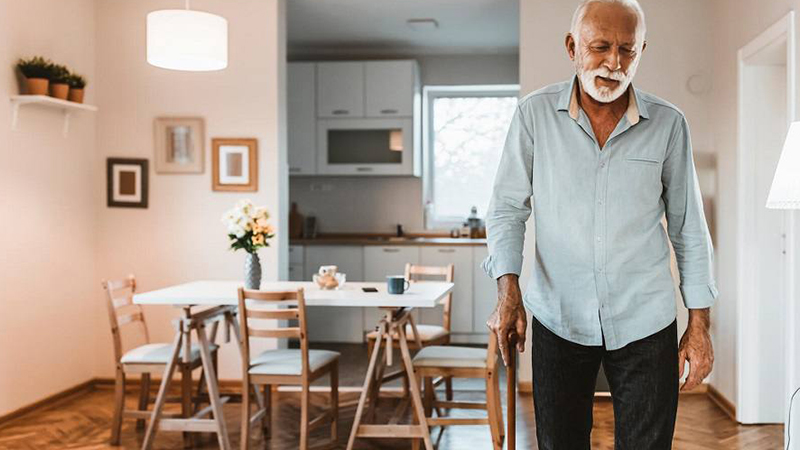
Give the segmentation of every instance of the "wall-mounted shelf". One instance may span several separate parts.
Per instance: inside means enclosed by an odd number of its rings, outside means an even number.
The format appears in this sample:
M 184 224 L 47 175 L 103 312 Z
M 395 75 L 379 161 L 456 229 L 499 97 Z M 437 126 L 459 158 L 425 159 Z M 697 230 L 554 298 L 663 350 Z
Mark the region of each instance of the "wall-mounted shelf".
M 19 118 L 19 107 L 25 105 L 40 105 L 44 107 L 53 108 L 62 110 L 64 117 L 63 135 L 67 136 L 69 129 L 69 123 L 71 114 L 76 111 L 88 111 L 95 112 L 99 109 L 96 106 L 73 102 L 59 99 L 44 95 L 15 95 L 10 97 L 12 108 L 12 130 L 17 129 Z

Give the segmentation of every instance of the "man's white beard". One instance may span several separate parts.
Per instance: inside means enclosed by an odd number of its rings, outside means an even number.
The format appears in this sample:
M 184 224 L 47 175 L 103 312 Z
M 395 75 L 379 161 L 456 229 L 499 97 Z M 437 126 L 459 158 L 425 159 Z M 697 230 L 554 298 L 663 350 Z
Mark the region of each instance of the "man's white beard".
M 621 70 L 611 72 L 606 67 L 590 70 L 584 70 L 582 63 L 581 58 L 576 58 L 576 72 L 581 82 L 581 87 L 595 100 L 602 103 L 610 103 L 617 99 L 625 93 L 635 75 L 636 71 L 638 67 L 639 57 L 637 56 L 628 68 L 627 74 Z M 618 81 L 618 86 L 614 89 L 607 87 L 598 87 L 594 79 L 598 76 Z

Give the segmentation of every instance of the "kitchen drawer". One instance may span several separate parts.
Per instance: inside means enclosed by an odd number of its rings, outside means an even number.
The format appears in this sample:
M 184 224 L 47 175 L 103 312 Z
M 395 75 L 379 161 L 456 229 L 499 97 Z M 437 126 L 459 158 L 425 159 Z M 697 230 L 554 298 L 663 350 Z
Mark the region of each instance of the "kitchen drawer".
M 467 246 L 423 246 L 420 252 L 420 264 L 428 266 L 445 266 L 449 264 L 454 264 L 454 285 L 451 312 L 451 331 L 455 333 L 469 333 L 473 331 L 473 287 L 472 283 L 473 275 L 473 261 L 472 248 Z M 442 325 L 443 310 L 441 307 L 421 309 L 421 323 L 436 325 Z

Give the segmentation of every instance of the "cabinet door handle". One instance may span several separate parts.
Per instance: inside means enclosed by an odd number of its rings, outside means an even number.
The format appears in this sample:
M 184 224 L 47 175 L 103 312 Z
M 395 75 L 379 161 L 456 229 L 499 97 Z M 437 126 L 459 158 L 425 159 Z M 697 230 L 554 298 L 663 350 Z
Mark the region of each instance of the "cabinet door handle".
M 332 113 L 334 115 L 344 115 L 349 114 L 349 110 L 341 109 L 335 109 L 337 110 L 333 110 Z
M 382 114 L 397 114 L 399 110 L 395 109 L 384 109 L 379 112 Z
M 400 251 L 400 249 L 396 248 L 383 248 L 383 252 L 390 253 L 396 253 Z
M 357 167 L 356 170 L 360 172 L 366 172 L 371 171 L 374 169 L 371 167 Z
M 438 252 L 441 253 L 454 253 L 455 251 L 455 249 L 449 249 L 445 248 L 447 249 L 438 249 Z
M 301 172 L 301 169 L 297 167 L 290 167 L 289 170 L 290 173 L 297 173 Z

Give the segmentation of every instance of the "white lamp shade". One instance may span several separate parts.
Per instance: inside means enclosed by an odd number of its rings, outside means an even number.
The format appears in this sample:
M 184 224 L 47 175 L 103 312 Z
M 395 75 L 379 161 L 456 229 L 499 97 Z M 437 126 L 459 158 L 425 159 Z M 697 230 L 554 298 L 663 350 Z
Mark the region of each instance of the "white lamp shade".
M 800 122 L 793 122 L 790 127 L 782 151 L 767 201 L 766 208 L 779 209 L 800 209 Z
M 227 20 L 220 16 L 200 11 L 186 10 L 160 10 L 151 12 L 147 16 L 147 62 L 154 66 L 167 69 L 186 71 L 214 71 L 226 68 L 228 59 L 228 27 Z

